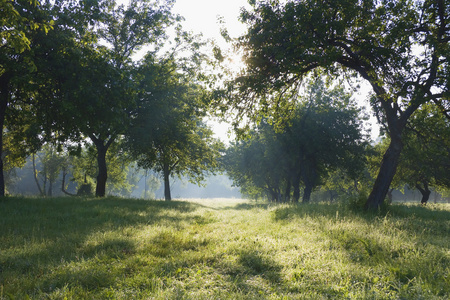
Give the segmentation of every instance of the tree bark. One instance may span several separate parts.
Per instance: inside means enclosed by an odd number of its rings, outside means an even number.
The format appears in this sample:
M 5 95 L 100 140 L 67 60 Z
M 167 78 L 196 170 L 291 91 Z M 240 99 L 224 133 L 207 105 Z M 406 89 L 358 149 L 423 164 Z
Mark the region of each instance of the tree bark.
M 96 189 L 96 197 L 104 197 L 106 193 L 106 184 L 108 175 L 107 173 L 106 154 L 107 150 L 103 143 L 101 145 L 97 147 L 97 155 L 98 171 Z
M 310 184 L 305 184 L 304 192 L 303 196 L 302 203 L 309 203 L 310 201 L 311 195 L 313 188 L 314 187 Z
M 67 171 L 65 167 L 63 167 L 62 170 L 63 173 L 62 176 L 61 191 L 65 194 L 71 196 L 76 196 L 76 195 L 69 192 L 65 189 L 65 181 L 67 173 Z
M 314 183 L 316 182 L 317 172 L 314 167 L 315 165 L 313 160 L 308 160 L 310 161 L 304 161 L 302 169 L 302 179 L 305 186 L 303 196 L 302 203 L 309 203 L 310 201 L 312 191 L 314 187 Z
M 422 181 L 424 187 L 422 188 L 419 183 L 416 183 L 416 188 L 421 192 L 422 196 L 421 203 L 422 205 L 426 205 L 429 199 L 431 192 L 429 189 L 428 182 L 424 181 Z
M 300 174 L 295 174 L 295 175 L 292 182 L 293 186 L 293 201 L 294 203 L 298 203 L 299 202 L 300 194 Z
M 11 76 L 7 71 L 0 78 L 0 130 L 1 128 L 0 137 L 0 197 L 5 197 L 5 182 L 4 178 L 3 145 L 3 131 L 5 120 L 6 112 L 10 96 L 9 84 Z
M 403 146 L 400 136 L 396 136 L 391 133 L 391 141 L 389 146 L 386 152 L 383 157 L 381 164 L 380 169 L 373 187 L 371 192 L 367 200 L 365 205 L 365 209 L 371 209 L 375 210 L 379 208 L 382 204 L 388 192 L 391 183 L 394 177 L 399 161 L 400 154 L 402 150 Z
M 106 155 L 109 148 L 115 139 L 116 135 L 112 135 L 107 139 L 98 138 L 93 134 L 88 135 L 96 147 L 97 151 L 97 156 L 98 170 L 96 188 L 96 197 L 104 197 L 106 193 L 106 184 L 108 176 L 107 171 Z
M 164 191 L 165 201 L 170 201 L 172 200 L 171 196 L 170 185 L 170 169 L 168 164 L 164 164 L 163 170 L 164 184 Z
M 32 154 L 32 159 L 33 171 L 33 175 L 34 179 L 39 191 L 40 194 L 43 198 L 45 195 L 45 188 L 44 191 L 43 191 L 39 183 L 38 177 L 37 174 L 35 159 L 35 154 Z
M 288 178 L 286 182 L 286 186 L 285 190 L 284 201 L 285 203 L 289 203 L 290 202 L 291 186 L 291 180 Z

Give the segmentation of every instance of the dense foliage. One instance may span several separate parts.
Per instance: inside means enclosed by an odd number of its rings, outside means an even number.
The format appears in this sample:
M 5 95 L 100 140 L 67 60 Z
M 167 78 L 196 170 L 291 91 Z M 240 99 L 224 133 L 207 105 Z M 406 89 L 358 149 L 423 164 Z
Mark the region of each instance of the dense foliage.
M 342 74 L 349 77 L 358 76 L 369 83 L 375 96 L 373 103 L 373 108 L 385 118 L 390 138 L 390 144 L 384 156 L 375 182 L 365 208 L 378 208 L 383 201 L 396 171 L 405 138 L 404 131 L 409 119 L 422 104 L 431 103 L 437 106 L 448 118 L 449 108 L 450 72 L 449 64 L 450 42 L 450 6 L 448 0 L 424 0 L 420 1 L 402 0 L 364 0 L 326 1 L 306 0 L 302 1 L 251 1 L 254 10 L 243 12 L 241 18 L 248 28 L 248 32 L 238 40 L 237 45 L 244 53 L 246 67 L 242 75 L 230 82 L 229 88 L 222 104 L 224 109 L 231 107 L 241 113 L 250 112 L 260 107 L 276 108 L 284 105 L 289 98 L 278 95 L 294 95 L 304 77 L 312 71 L 322 71 L 334 77 Z
M 170 184 L 169 180 L 172 175 L 185 175 L 193 181 L 199 183 L 203 181 L 208 171 L 217 167 L 217 160 L 221 146 L 213 137 L 213 132 L 204 124 L 203 119 L 206 115 L 205 104 L 206 91 L 188 75 L 182 72 L 181 65 L 177 64 L 171 56 L 160 61 L 154 61 L 152 57 L 148 57 L 138 70 L 138 104 L 133 116 L 127 138 L 128 149 L 137 161 L 139 166 L 148 169 L 153 169 L 160 173 L 164 180 L 166 200 L 171 200 Z
M 300 187 L 303 186 L 303 202 L 309 202 L 313 189 L 325 183 L 332 172 L 338 170 L 342 171 L 356 182 L 364 169 L 365 141 L 362 131 L 362 125 L 360 112 L 348 95 L 340 88 L 326 89 L 322 80 L 316 80 L 308 89 L 307 94 L 294 104 L 290 117 L 283 126 L 274 123 L 267 119 L 263 119 L 257 128 L 251 131 L 249 139 L 236 143 L 228 149 L 224 162 L 228 172 L 245 194 L 254 195 L 264 193 L 271 201 L 289 202 L 292 197 L 292 202 L 298 202 L 300 195 Z
M 219 60 L 212 63 L 205 54 L 205 43 L 199 37 L 184 31 L 180 24 L 182 18 L 170 12 L 175 1 L 128 1 L 127 5 L 120 5 L 114 0 L 86 1 L 64 1 L 6 0 L 0 2 L 0 128 L 0 196 L 5 195 L 5 180 L 11 180 L 15 168 L 34 160 L 33 175 L 42 195 L 52 195 L 56 176 L 62 173 L 64 192 L 69 176 L 81 186 L 95 184 L 95 194 L 101 197 L 121 185 L 119 177 L 134 163 L 157 172 L 164 178 L 167 200 L 171 199 L 169 181 L 170 176 L 186 176 L 198 184 L 217 168 L 222 146 L 214 139 L 212 131 L 205 123 L 211 112 L 236 113 L 234 123 L 236 129 L 242 129 L 244 123 L 252 125 L 252 137 L 248 140 L 236 140 L 226 156 L 229 172 L 239 185 L 267 190 L 271 198 L 298 201 L 300 195 L 306 203 L 314 189 L 330 191 L 331 200 L 335 190 L 348 191 L 362 185 L 361 170 L 367 156 L 370 162 L 367 172 L 376 178 L 366 204 L 367 209 L 379 207 L 388 191 L 405 184 L 419 189 L 425 198 L 429 191 L 448 187 L 449 52 L 449 0 L 315 1 L 250 1 L 253 10 L 242 11 L 241 19 L 247 26 L 247 32 L 235 42 L 247 65 L 239 75 L 227 82 L 220 81 L 234 74 L 211 69 L 226 60 L 216 45 L 207 49 Z M 362 119 L 347 95 L 338 89 L 326 91 L 319 83 L 310 88 L 309 100 L 302 97 L 306 78 L 322 77 L 334 78 L 367 81 L 373 89 L 371 104 L 388 137 L 372 149 L 380 155 L 362 154 L 365 150 L 361 128 Z M 244 165 L 238 161 L 247 152 L 248 158 Z M 343 86 L 342 81 L 333 81 L 335 85 Z M 230 41 L 223 27 L 222 34 Z M 366 186 L 371 183 L 364 175 Z M 211 105 L 211 99 L 220 99 Z
M 114 0 L 96 1 L 1 1 L 1 11 L 7 13 L 1 24 L 2 46 L 0 76 L 0 124 L 4 133 L 0 142 L 8 156 L 0 161 L 0 172 L 3 176 L 3 160 L 7 169 L 24 162 L 24 157 L 35 152 L 42 146 L 49 148 L 52 143 L 60 153 L 64 147 L 94 149 L 96 154 L 96 196 L 105 196 L 110 164 L 107 157 L 116 154 L 108 151 L 120 149 L 118 142 L 128 133 L 137 109 L 142 103 L 140 96 L 146 91 L 156 87 L 150 82 L 142 82 L 141 77 L 147 75 L 138 73 L 144 69 L 145 62 L 133 61 L 132 56 L 147 46 L 148 59 L 158 60 L 162 52 L 174 50 L 162 49 L 168 40 L 166 32 L 169 28 L 176 28 L 175 47 L 184 51 L 188 48 L 195 53 L 179 63 L 185 67 L 190 64 L 198 66 L 204 61 L 200 53 L 200 43 L 176 24 L 182 19 L 170 13 L 174 1 L 131 1 L 126 5 L 117 5 Z M 203 111 L 197 120 L 206 114 L 207 102 L 185 101 L 186 110 L 183 116 L 186 121 L 194 110 Z M 168 101 L 161 106 L 156 105 L 146 108 L 159 115 L 175 114 L 177 108 Z M 192 167 L 191 171 L 201 180 L 203 171 L 214 165 L 213 156 L 199 168 Z M 211 132 L 205 126 L 195 123 L 185 130 L 192 136 L 201 136 L 198 131 Z M 187 87 L 194 78 L 186 73 L 175 75 L 174 80 L 183 80 Z M 167 85 L 166 91 L 175 95 L 178 91 L 177 85 Z M 0 194 L 4 196 L 4 179 L 0 177 Z M 152 127 L 146 127 L 149 132 L 157 129 L 158 124 L 152 123 Z M 196 160 L 185 162 L 185 168 L 189 168 Z M 173 126 L 183 126 L 180 118 Z M 201 89 L 200 83 L 196 81 L 197 89 Z M 185 91 L 185 100 L 191 96 Z M 176 140 L 176 136 L 168 136 L 169 139 Z M 161 79 L 158 84 L 165 85 Z M 164 56 L 172 56 L 172 52 Z M 44 190 L 40 194 L 47 194 Z

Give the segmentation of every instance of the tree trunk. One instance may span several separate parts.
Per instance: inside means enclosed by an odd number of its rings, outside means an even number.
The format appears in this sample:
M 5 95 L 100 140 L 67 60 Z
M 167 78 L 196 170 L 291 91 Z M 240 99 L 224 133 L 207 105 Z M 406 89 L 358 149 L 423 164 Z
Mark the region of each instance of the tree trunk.
M 94 134 L 90 134 L 89 137 L 93 142 L 96 147 L 97 151 L 97 155 L 98 171 L 96 187 L 96 197 L 104 197 L 106 193 L 106 184 L 108 176 L 107 173 L 106 155 L 109 148 L 115 139 L 116 135 L 112 135 L 107 139 L 97 138 Z
M 308 184 L 305 183 L 304 193 L 303 196 L 302 203 L 308 203 L 310 202 L 311 194 L 313 189 L 313 185 L 308 183 Z
M 286 182 L 286 186 L 285 190 L 284 201 L 285 203 L 289 203 L 290 202 L 291 186 L 291 181 L 288 179 Z
M 33 174 L 34 179 L 39 191 L 40 195 L 43 197 L 45 196 L 45 192 L 42 189 L 39 183 L 38 177 L 37 174 L 35 159 L 35 155 L 33 152 L 32 156 Z
M 10 97 L 9 84 L 11 76 L 10 76 L 9 72 L 5 72 L 0 78 L 0 131 L 1 129 L 0 136 L 0 197 L 5 197 L 5 189 L 4 170 L 4 166 L 3 159 L 4 161 L 3 152 L 3 130 L 5 121 L 6 111 Z
M 315 165 L 313 160 L 309 160 L 311 161 L 305 161 L 302 168 L 302 177 L 304 185 L 305 185 L 302 203 L 309 203 L 310 201 L 311 194 L 314 187 L 314 183 L 316 182 L 317 173 L 315 169 Z
M 106 184 L 108 175 L 107 174 L 106 154 L 107 150 L 103 143 L 99 146 L 97 146 L 97 155 L 98 171 L 96 187 L 96 197 L 104 197 L 106 193 Z
M 67 175 L 67 171 L 65 167 L 63 167 L 62 170 L 63 174 L 62 172 L 62 176 L 61 191 L 65 194 L 71 196 L 75 196 L 77 195 L 68 192 L 65 187 L 65 180 Z
M 421 203 L 422 205 L 426 205 L 429 199 L 431 192 L 429 189 L 428 182 L 424 180 L 422 182 L 424 186 L 423 189 L 418 182 L 417 184 L 416 182 L 416 188 L 421 192 L 422 196 Z
M 298 203 L 299 202 L 300 194 L 300 176 L 299 174 L 295 174 L 293 181 L 293 201 L 294 203 Z
M 333 203 L 335 196 L 335 194 L 333 190 L 329 190 L 329 195 L 330 203 Z M 337 193 L 336 194 L 337 196 Z
M 365 209 L 372 209 L 376 210 L 381 206 L 388 192 L 391 183 L 394 177 L 399 161 L 400 154 L 402 150 L 403 146 L 400 135 L 396 136 L 396 135 L 391 134 L 391 141 L 389 146 L 386 152 L 383 157 L 378 175 L 375 182 L 372 190 L 367 200 L 365 205 Z
M 172 199 L 171 200 L 170 182 L 170 171 L 169 166 L 168 164 L 164 164 L 163 170 L 164 184 L 164 191 L 165 201 L 171 201 Z

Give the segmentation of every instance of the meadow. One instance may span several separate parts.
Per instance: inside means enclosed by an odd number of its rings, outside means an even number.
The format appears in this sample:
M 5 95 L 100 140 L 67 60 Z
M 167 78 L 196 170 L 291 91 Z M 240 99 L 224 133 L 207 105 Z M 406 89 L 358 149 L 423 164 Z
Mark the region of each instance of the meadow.
M 313 203 L 306 205 L 277 205 L 242 200 L 154 201 L 114 198 L 24 198 L 8 197 L 0 200 L 0 299 L 450 299 L 450 204 L 437 204 L 424 207 L 414 204 L 393 205 L 378 213 L 359 212 L 344 203 Z

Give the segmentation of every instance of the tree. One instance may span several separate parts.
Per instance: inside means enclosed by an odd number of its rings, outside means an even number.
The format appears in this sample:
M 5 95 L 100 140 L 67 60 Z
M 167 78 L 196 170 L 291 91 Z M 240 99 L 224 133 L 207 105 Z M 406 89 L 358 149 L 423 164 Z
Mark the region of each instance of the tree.
M 299 99 L 291 113 L 291 117 L 282 126 L 264 118 L 256 129 L 252 131 L 250 140 L 236 144 L 228 150 L 226 162 L 228 172 L 236 183 L 241 186 L 255 186 L 267 191 L 271 199 L 277 201 L 289 201 L 293 187 L 292 202 L 298 202 L 300 197 L 300 187 L 303 186 L 303 202 L 309 202 L 313 189 L 322 184 L 331 172 L 340 170 L 356 181 L 364 166 L 364 159 L 365 139 L 362 133 L 362 123 L 358 120 L 359 111 L 348 95 L 340 88 L 329 90 L 325 89 L 323 81 L 317 80 L 308 87 L 308 95 Z
M 441 114 L 435 106 L 429 105 L 423 105 L 413 116 L 410 120 L 405 133 L 407 137 L 402 155 L 400 161 L 400 171 L 399 177 L 412 188 L 418 189 L 422 195 L 421 203 L 426 204 L 431 193 L 430 186 L 450 188 L 450 179 L 449 175 L 450 167 L 450 121 Z
M 167 26 L 173 23 L 174 19 L 170 12 L 172 1 L 158 2 L 132 0 L 127 7 L 122 5 L 116 6 L 115 1 L 101 1 L 92 7 L 90 2 L 81 2 L 73 11 L 89 11 L 93 19 L 87 20 L 84 13 L 74 13 L 65 9 L 64 2 L 55 4 L 56 13 L 61 23 L 57 24 L 53 38 L 59 40 L 59 44 L 54 44 L 50 50 L 46 51 L 47 47 L 42 47 L 43 55 L 49 63 L 42 66 L 52 77 L 44 76 L 41 82 L 47 82 L 53 89 L 46 88 L 42 93 L 42 107 L 51 108 L 41 111 L 42 120 L 49 120 L 48 130 L 53 137 L 64 140 L 70 139 L 79 143 L 85 138 L 89 138 L 96 149 L 98 170 L 96 185 L 96 196 L 105 196 L 108 173 L 106 159 L 108 151 L 119 136 L 123 135 L 130 120 L 130 116 L 135 104 L 133 83 L 131 79 L 131 71 L 134 66 L 131 57 L 144 46 L 149 45 L 159 47 Z M 43 39 L 41 44 L 52 43 L 49 39 Z
M 41 196 L 53 196 L 53 187 L 60 174 L 65 158 L 61 153 L 58 153 L 57 149 L 53 145 L 47 144 L 36 154 L 32 154 L 33 171 L 34 177 L 36 183 Z M 38 157 L 40 165 L 40 171 L 37 170 L 36 156 Z M 43 185 L 41 187 L 40 181 Z M 48 189 L 46 188 L 48 183 Z
M 223 159 L 223 163 L 228 175 L 233 181 L 235 186 L 239 186 L 242 194 L 255 198 L 265 197 L 273 202 L 281 202 L 286 200 L 291 195 L 283 194 L 282 185 L 286 185 L 286 157 L 283 152 L 282 147 L 278 140 L 279 136 L 275 132 L 274 128 L 267 123 L 267 120 L 262 120 L 258 127 L 250 131 L 248 138 L 234 143 L 229 146 Z
M 11 127 L 16 126 L 21 127 L 21 134 L 26 126 L 25 121 L 29 122 L 30 103 L 32 98 L 31 94 L 33 91 L 29 84 L 26 80 L 28 76 L 35 68 L 33 56 L 30 45 L 34 35 L 41 31 L 45 33 L 52 28 L 52 22 L 42 18 L 41 11 L 42 7 L 37 0 L 30 0 L 26 1 L 0 1 L 1 16 L 0 21 L 0 36 L 1 40 L 0 49 L 0 126 L 1 130 L 0 141 L 0 196 L 5 196 L 4 165 L 4 136 L 6 133 L 11 136 L 15 135 Z M 9 148 L 10 153 L 14 152 L 13 148 Z
M 192 182 L 200 183 L 207 172 L 216 168 L 220 145 L 213 137 L 213 133 L 202 121 L 206 113 L 205 93 L 202 87 L 194 82 L 195 78 L 182 70 L 171 55 L 156 62 L 152 55 L 148 55 L 138 71 L 139 81 L 138 107 L 133 117 L 132 125 L 127 136 L 129 148 L 132 154 L 137 160 L 139 166 L 145 169 L 153 169 L 163 175 L 165 200 L 170 201 L 171 197 L 169 180 L 171 176 L 184 174 L 189 177 Z
M 415 111 L 424 103 L 435 103 L 448 117 L 449 105 L 450 70 L 449 65 L 450 46 L 449 5 L 448 0 L 431 1 L 389 0 L 378 1 L 368 0 L 321 1 L 307 0 L 303 1 L 279 1 L 261 2 L 251 1 L 254 11 L 243 11 L 240 19 L 248 25 L 248 32 L 237 41 L 244 54 L 246 65 L 245 73 L 230 83 L 229 96 L 223 105 L 235 108 L 243 112 L 253 107 L 252 103 L 258 100 L 261 105 L 287 99 L 274 96 L 274 92 L 281 94 L 295 91 L 302 79 L 313 70 L 324 70 L 330 75 L 358 75 L 370 84 L 375 95 L 375 107 L 385 115 L 391 142 L 384 156 L 372 190 L 365 205 L 367 209 L 377 209 L 383 202 L 396 171 L 404 141 L 403 135 L 406 124 Z
M 116 140 L 111 146 L 105 158 L 106 166 L 109 171 L 109 178 L 106 187 L 109 191 L 109 194 L 118 195 L 130 195 L 132 189 L 135 185 L 133 178 L 134 173 L 129 171 L 133 168 L 134 162 L 128 153 L 124 149 L 122 140 Z M 67 153 L 70 157 L 66 172 L 72 175 L 71 181 L 77 182 L 78 192 L 82 189 L 91 190 L 98 172 L 97 156 L 98 156 L 95 145 L 86 142 L 86 145 L 80 149 L 79 153 Z
M 349 95 L 344 92 L 342 88 L 337 87 L 331 90 L 325 90 L 323 81 L 317 80 L 308 88 L 309 100 L 301 106 L 294 118 L 289 136 L 289 140 L 295 143 L 288 146 L 289 150 L 295 149 L 293 154 L 296 158 L 299 166 L 293 180 L 298 183 L 300 177 L 304 185 L 303 202 L 309 202 L 311 193 L 315 186 L 321 182 L 321 178 L 325 178 L 330 171 L 338 169 L 345 170 L 350 177 L 355 179 L 359 176 L 364 164 L 364 158 L 365 138 L 362 132 L 361 112 L 351 100 Z M 294 191 L 294 200 L 298 199 L 298 191 Z

